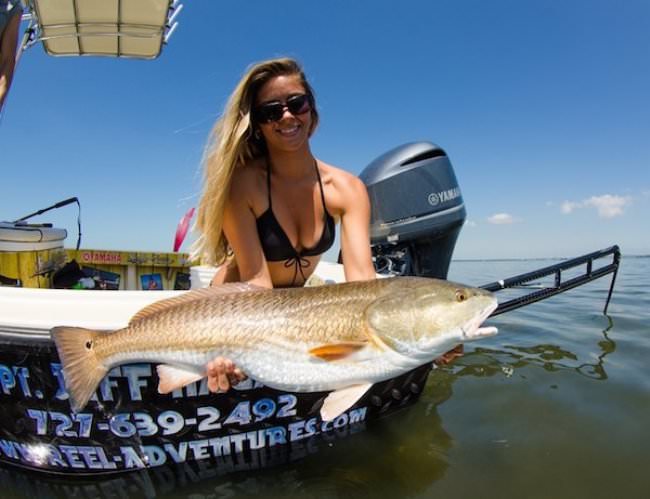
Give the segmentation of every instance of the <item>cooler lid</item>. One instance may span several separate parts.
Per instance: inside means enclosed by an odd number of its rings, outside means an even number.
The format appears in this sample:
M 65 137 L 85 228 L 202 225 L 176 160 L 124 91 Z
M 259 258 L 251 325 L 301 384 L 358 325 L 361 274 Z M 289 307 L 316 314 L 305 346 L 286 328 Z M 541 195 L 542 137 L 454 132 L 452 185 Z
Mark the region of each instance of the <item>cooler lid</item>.
M 45 225 L 20 224 L 9 222 L 0 222 L 0 251 L 35 251 L 57 248 L 63 246 L 63 242 L 67 236 L 67 231 L 64 229 L 56 228 Z

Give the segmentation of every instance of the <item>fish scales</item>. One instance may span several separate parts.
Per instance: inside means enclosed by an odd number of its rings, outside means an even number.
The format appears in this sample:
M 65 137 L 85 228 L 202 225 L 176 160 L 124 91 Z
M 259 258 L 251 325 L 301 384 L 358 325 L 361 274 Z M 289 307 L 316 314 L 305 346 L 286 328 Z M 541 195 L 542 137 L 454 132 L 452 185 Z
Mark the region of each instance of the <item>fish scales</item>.
M 310 344 L 317 345 L 334 341 L 362 341 L 367 340 L 363 310 L 387 287 L 382 280 L 374 280 L 364 285 L 345 288 L 330 286 L 300 289 L 301 293 L 288 293 L 283 290 L 236 293 L 195 300 L 191 307 L 181 304 L 170 307 L 158 314 L 141 320 L 129 327 L 97 340 L 95 346 L 98 355 L 109 358 L 118 353 L 127 351 L 138 352 L 187 349 L 203 351 L 210 351 L 231 345 L 254 347 L 261 340 L 272 342 L 276 338 L 281 340 L 283 344 Z
M 160 380 L 167 388 L 205 375 L 205 363 L 216 355 L 228 356 L 249 375 L 271 387 L 296 391 L 336 390 L 360 384 L 374 383 L 405 372 L 435 358 L 456 344 L 496 333 L 496 329 L 478 327 L 497 305 L 494 297 L 486 291 L 440 280 L 411 277 L 400 277 L 309 288 L 244 291 L 202 290 L 152 304 L 137 314 L 127 327 L 109 334 L 77 328 L 56 327 L 51 332 L 57 346 L 73 408 L 78 409 L 84 406 L 99 382 L 110 368 L 126 362 L 160 362 L 171 365 L 172 369 L 162 368 L 169 382 L 164 381 L 159 368 Z

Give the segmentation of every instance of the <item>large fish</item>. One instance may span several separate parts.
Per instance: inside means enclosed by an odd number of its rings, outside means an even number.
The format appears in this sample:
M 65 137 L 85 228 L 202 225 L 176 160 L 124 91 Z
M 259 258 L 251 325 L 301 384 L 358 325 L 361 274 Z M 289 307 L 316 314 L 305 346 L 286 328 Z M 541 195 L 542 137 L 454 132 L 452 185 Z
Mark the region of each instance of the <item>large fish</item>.
M 497 306 L 495 297 L 487 291 L 441 280 L 412 277 L 390 278 L 306 288 L 272 289 L 253 288 L 241 283 L 194 291 L 147 306 L 134 316 L 127 327 L 110 333 L 70 327 L 56 327 L 50 331 L 57 347 L 72 408 L 77 411 L 84 407 L 103 377 L 116 365 L 135 362 L 158 362 L 159 392 L 167 393 L 204 377 L 207 362 L 217 356 L 228 357 L 249 376 L 273 388 L 294 392 L 334 391 L 325 401 L 321 413 L 323 419 L 332 419 L 352 405 L 375 383 L 397 376 L 433 360 L 459 343 L 497 334 L 496 327 L 479 327 Z

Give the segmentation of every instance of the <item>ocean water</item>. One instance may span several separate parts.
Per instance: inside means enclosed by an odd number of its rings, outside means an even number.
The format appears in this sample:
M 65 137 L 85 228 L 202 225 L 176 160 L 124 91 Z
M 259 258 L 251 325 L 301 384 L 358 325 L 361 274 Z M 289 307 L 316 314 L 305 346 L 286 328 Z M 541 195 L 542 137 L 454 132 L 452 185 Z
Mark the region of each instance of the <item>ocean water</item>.
M 498 336 L 466 345 L 465 354 L 450 365 L 432 372 L 420 400 L 409 408 L 336 439 L 325 440 L 290 457 L 288 462 L 264 470 L 223 473 L 207 466 L 199 470 L 153 470 L 100 479 L 49 479 L 7 468 L 0 469 L 0 498 L 52 497 L 99 498 L 159 497 L 197 499 L 243 497 L 345 498 L 349 497 L 456 498 L 481 497 L 510 498 L 650 498 L 650 257 L 623 257 L 607 317 L 602 312 L 611 278 L 606 277 L 563 294 L 493 318 L 489 322 L 499 328 Z M 476 286 L 558 262 L 551 260 L 453 261 L 448 278 Z

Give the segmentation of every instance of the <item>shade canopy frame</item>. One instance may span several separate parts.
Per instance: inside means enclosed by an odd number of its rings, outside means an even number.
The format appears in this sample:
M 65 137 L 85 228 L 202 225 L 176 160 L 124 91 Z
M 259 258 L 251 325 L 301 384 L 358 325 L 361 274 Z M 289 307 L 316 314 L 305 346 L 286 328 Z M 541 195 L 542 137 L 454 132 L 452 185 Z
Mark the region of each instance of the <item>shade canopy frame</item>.
M 146 59 L 153 59 L 159 56 L 163 48 L 178 25 L 177 18 L 183 6 L 178 0 L 26 0 L 23 18 L 30 21 L 20 48 L 24 50 L 37 43 L 41 42 L 46 53 L 53 56 L 101 56 Z

